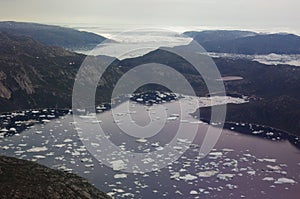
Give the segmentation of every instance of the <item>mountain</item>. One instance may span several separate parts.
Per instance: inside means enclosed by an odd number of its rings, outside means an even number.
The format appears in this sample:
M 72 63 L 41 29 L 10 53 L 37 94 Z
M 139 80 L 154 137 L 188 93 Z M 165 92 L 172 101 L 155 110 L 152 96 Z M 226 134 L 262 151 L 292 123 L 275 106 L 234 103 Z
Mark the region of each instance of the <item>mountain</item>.
M 202 32 L 192 31 L 184 32 L 183 34 L 187 36 L 192 37 L 197 41 L 201 41 L 201 43 L 212 41 L 217 41 L 232 40 L 234 39 L 246 37 L 253 36 L 257 35 L 257 33 L 249 31 L 231 30 L 208 30 L 206 31 L 200 31 Z
M 82 49 L 93 49 L 97 45 L 105 40 L 106 38 L 93 33 L 83 31 L 79 31 L 71 28 L 59 27 L 61 26 L 46 25 L 34 23 L 17 22 L 9 21 L 0 22 L 0 32 L 5 32 L 19 35 L 28 36 L 32 37 L 35 40 L 46 45 L 55 46 L 59 46 L 64 48 L 73 50 Z
M 98 190 L 84 179 L 74 174 L 64 172 L 51 169 L 33 162 L 17 159 L 16 158 L 0 156 L 0 197 L 4 199 L 29 198 L 51 198 L 55 199 L 64 198 L 85 198 L 90 199 L 94 198 L 103 199 L 108 199 L 111 198 L 104 193 Z
M 205 31 L 201 32 L 192 34 L 195 41 L 196 41 L 200 44 L 209 52 L 225 53 L 244 54 L 252 55 L 259 54 L 263 55 L 272 53 L 279 54 L 300 54 L 300 37 L 296 35 L 290 34 L 284 34 L 280 33 L 276 34 L 258 34 L 253 32 L 243 31 Z M 191 34 L 188 31 L 186 34 L 187 35 Z
M 0 33 L 0 43 L 1 47 L 0 52 L 0 112 L 15 110 L 45 107 L 71 107 L 72 91 L 76 75 L 78 70 L 86 56 L 68 51 L 60 47 L 54 47 L 48 46 L 36 41 L 30 37 L 26 36 L 18 36 L 7 33 Z M 112 77 L 109 74 L 101 81 L 110 82 L 119 76 Z M 100 95 L 96 99 L 96 101 L 102 101 L 110 96 Z M 114 72 L 118 74 L 115 67 Z M 101 86 L 105 87 L 106 85 Z
M 237 105 L 231 104 L 228 107 L 226 120 L 232 122 L 241 122 L 258 124 L 271 126 L 288 132 L 293 134 L 300 135 L 300 109 L 296 107 L 300 107 L 300 68 L 287 65 L 266 65 L 252 61 L 240 59 L 216 58 L 214 60 L 220 72 L 223 77 L 234 76 L 238 76 L 244 78 L 238 81 L 224 81 L 224 83 L 227 95 L 236 96 L 248 96 L 250 101 L 249 103 Z M 147 63 L 158 62 L 169 66 L 175 69 L 183 75 L 188 80 L 195 90 L 198 95 L 203 96 L 208 95 L 207 89 L 202 77 L 195 71 L 191 65 L 181 58 L 171 53 L 159 49 L 141 57 L 137 58 L 122 60 L 123 72 L 129 71 L 132 67 Z

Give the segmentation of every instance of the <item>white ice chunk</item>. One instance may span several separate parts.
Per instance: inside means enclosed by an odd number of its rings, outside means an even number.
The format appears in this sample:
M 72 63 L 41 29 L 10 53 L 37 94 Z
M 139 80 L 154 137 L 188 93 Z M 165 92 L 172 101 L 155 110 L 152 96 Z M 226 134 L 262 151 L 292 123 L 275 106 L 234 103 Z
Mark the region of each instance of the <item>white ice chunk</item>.
M 193 190 L 191 190 L 190 193 L 192 195 L 197 195 L 199 193 L 197 191 Z
M 218 179 L 226 181 L 230 180 L 236 175 L 232 174 L 218 174 L 217 177 Z
M 74 141 L 71 139 L 66 139 L 62 142 L 67 143 Z
M 278 180 L 273 183 L 278 184 L 294 184 L 297 182 L 295 180 L 286 178 L 279 178 Z
M 27 150 L 27 152 L 41 152 L 46 151 L 49 149 L 46 147 L 32 147 L 32 148 Z
M 199 172 L 196 174 L 200 177 L 205 177 L 203 178 L 211 177 L 217 174 L 219 172 L 217 171 L 212 170 L 210 171 Z
M 114 160 L 116 161 L 112 161 L 110 162 L 113 168 L 113 170 L 118 171 L 126 168 L 126 165 L 123 160 Z
M 276 180 L 272 177 L 266 177 L 261 180 L 265 181 L 272 181 Z
M 40 159 L 45 159 L 46 157 L 42 155 L 36 155 L 32 157 L 35 157 L 33 158 Z
M 137 139 L 136 142 L 142 143 L 146 143 L 148 141 L 144 138 L 139 138 L 141 139 Z
M 180 176 L 179 178 L 183 180 L 190 181 L 197 179 L 197 176 L 194 176 L 190 174 L 186 174 L 185 176 Z
M 118 179 L 123 179 L 127 178 L 127 174 L 117 174 L 113 176 L 115 177 L 113 178 Z
M 178 117 L 171 117 L 173 116 L 167 118 L 168 121 L 173 121 L 177 120 Z
M 281 170 L 281 167 L 276 165 L 275 166 L 269 165 L 266 166 L 266 167 L 272 170 Z

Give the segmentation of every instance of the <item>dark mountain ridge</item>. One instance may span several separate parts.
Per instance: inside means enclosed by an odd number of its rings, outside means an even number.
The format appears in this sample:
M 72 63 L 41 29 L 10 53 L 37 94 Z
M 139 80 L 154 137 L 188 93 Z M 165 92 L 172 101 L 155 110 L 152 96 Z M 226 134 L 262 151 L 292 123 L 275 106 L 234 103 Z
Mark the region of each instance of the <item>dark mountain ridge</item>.
M 184 32 L 183 34 L 187 36 L 192 37 L 196 40 L 198 40 L 202 42 L 217 41 L 231 40 L 234 39 L 246 37 L 258 35 L 258 33 L 250 31 L 231 30 L 206 30 L 208 31 L 203 31 L 199 32 L 195 31 Z
M 0 22 L 0 31 L 18 35 L 26 36 L 30 36 L 35 40 L 43 44 L 51 46 L 59 46 L 68 49 L 72 50 L 83 49 L 93 49 L 97 45 L 104 41 L 106 38 L 96 34 L 88 32 L 75 30 L 75 29 L 51 25 L 47 25 L 35 23 L 18 22 L 10 21 Z
M 193 32 L 192 35 L 194 39 L 196 41 L 200 44 L 209 52 L 225 53 L 244 54 L 253 55 L 257 54 L 260 55 L 264 55 L 273 53 L 278 54 L 300 54 L 300 37 L 296 35 L 292 34 L 284 34 L 280 33 L 274 34 L 259 34 L 254 32 L 242 31 L 228 31 L 224 30 L 222 31 L 213 31 Z M 188 31 L 185 35 L 191 35 Z

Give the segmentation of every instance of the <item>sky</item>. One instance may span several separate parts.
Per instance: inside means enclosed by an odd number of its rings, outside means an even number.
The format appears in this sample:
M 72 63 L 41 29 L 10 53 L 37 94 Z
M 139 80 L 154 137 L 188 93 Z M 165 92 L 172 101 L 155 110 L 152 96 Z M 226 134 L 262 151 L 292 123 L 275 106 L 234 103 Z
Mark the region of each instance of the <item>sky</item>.
M 298 32 L 300 35 L 300 16 L 299 12 L 300 4 L 300 0 L 86 0 L 82 1 L 70 0 L 0 0 L 0 20 L 26 21 L 53 24 L 91 24 L 115 26 L 129 25 L 144 26 L 161 26 L 194 27 L 200 26 L 207 27 L 245 29 L 255 29 L 260 30 Z

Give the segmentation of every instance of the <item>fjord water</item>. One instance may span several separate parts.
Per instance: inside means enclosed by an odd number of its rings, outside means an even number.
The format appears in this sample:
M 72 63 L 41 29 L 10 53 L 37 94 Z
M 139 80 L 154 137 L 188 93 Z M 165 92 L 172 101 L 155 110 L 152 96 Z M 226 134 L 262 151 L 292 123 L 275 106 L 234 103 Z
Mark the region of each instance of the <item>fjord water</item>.
M 169 162 L 165 168 L 146 173 L 124 173 L 124 165 L 116 165 L 112 168 L 106 166 L 93 157 L 82 143 L 77 132 L 81 130 L 74 125 L 72 115 L 67 115 L 43 124 L 38 124 L 20 134 L 0 140 L 2 149 L 1 154 L 36 161 L 49 167 L 73 172 L 87 179 L 98 188 L 117 198 L 241 198 L 295 198 L 299 197 L 300 167 L 300 151 L 287 141 L 274 141 L 260 138 L 250 135 L 246 135 L 224 129 L 214 149 L 206 157 L 202 157 L 199 151 L 206 133 L 208 126 L 192 116 L 187 114 L 185 118 L 175 118 L 170 115 L 180 114 L 179 101 L 181 102 L 181 106 L 185 106 L 187 111 L 192 113 L 188 98 L 177 101 L 149 107 L 130 101 L 130 113 L 134 121 L 143 127 L 149 123 L 149 114 L 153 115 L 155 119 L 159 121 L 161 116 L 157 112 L 159 106 L 163 106 L 170 118 L 160 132 L 152 137 L 140 140 L 121 131 L 119 126 L 126 125 L 123 120 L 127 113 L 119 113 L 113 121 L 111 110 L 98 114 L 95 118 L 95 122 L 81 118 L 91 125 L 100 124 L 106 134 L 106 138 L 125 150 L 133 151 L 142 153 L 159 150 L 173 138 L 181 122 L 186 125 L 186 133 L 189 134 L 189 126 L 192 130 L 194 125 L 198 125 L 199 129 L 195 138 L 190 144 L 190 140 L 178 140 L 175 149 L 178 153 L 187 149 L 177 161 Z M 99 140 L 90 140 L 95 149 L 102 150 Z M 151 159 L 147 159 L 144 164 L 155 164 Z M 125 162 L 124 157 L 120 155 L 115 157 Z

